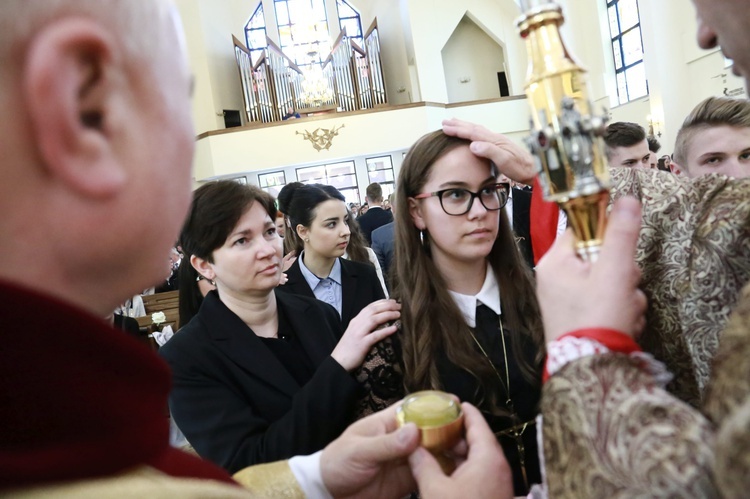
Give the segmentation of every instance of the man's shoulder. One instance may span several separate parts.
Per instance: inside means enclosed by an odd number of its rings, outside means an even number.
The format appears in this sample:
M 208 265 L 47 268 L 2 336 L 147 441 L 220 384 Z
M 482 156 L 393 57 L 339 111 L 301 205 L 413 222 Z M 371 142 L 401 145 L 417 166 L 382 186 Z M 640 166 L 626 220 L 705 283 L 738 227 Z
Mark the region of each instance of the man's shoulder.
M 395 222 L 392 221 L 381 226 L 372 231 L 372 236 L 371 234 L 373 245 L 376 241 L 380 242 L 384 242 L 385 240 L 392 239 L 393 237 L 395 226 Z

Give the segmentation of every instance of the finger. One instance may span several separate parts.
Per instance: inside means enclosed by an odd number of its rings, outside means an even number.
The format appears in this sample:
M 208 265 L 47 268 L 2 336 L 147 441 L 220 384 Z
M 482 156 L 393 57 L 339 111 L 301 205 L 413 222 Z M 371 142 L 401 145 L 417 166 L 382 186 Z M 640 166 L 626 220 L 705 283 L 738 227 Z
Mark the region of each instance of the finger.
M 537 275 L 546 273 L 549 267 L 550 272 L 557 272 L 561 264 L 570 262 L 571 265 L 576 265 L 575 261 L 579 260 L 576 255 L 575 248 L 576 237 L 569 227 L 561 236 L 557 238 L 550 249 L 544 255 L 540 260 L 536 268 Z
M 468 445 L 465 439 L 462 438 L 451 450 L 451 452 L 454 456 L 458 456 L 465 457 L 468 452 Z
M 380 324 L 389 321 L 398 319 L 401 316 L 400 307 L 396 308 L 389 308 L 372 314 L 371 317 L 375 322 L 376 324 Z
M 608 271 L 618 272 L 621 276 L 624 272 L 628 272 L 634 260 L 641 226 L 641 211 L 640 204 L 635 198 L 625 197 L 616 201 L 610 214 L 599 259 L 600 264 L 595 267 L 600 268 L 604 267 Z
M 367 328 L 367 334 L 371 333 L 377 330 L 381 330 L 388 327 L 394 327 L 398 328 L 396 322 L 400 317 L 400 312 L 396 311 L 390 312 L 384 312 L 376 315 L 372 317 L 373 321 Z
M 366 344 L 371 347 L 378 342 L 382 340 L 396 332 L 397 328 L 395 325 L 392 325 L 384 328 L 376 329 L 369 334 L 365 338 Z
M 506 138 L 501 134 L 492 131 L 480 125 L 455 118 L 443 120 L 442 124 L 444 133 L 466 139 L 475 142 L 475 141 L 501 144 L 505 142 Z
M 384 409 L 359 420 L 351 425 L 345 432 L 363 436 L 375 436 L 394 432 L 399 428 L 398 421 L 396 416 L 398 408 L 402 405 L 403 401 L 399 401 Z
M 646 320 L 645 316 L 641 316 L 636 322 L 634 328 L 633 334 L 632 335 L 634 339 L 638 340 L 642 334 L 645 329 L 646 325 Z
M 387 311 L 401 310 L 401 304 L 395 300 L 391 299 L 381 299 L 371 303 L 363 309 L 373 313 L 374 314 Z
M 464 415 L 464 422 L 466 434 L 466 441 L 469 447 L 469 453 L 472 453 L 475 447 L 485 441 L 496 441 L 493 433 L 481 412 L 469 403 L 465 402 L 461 404 Z
M 642 315 L 645 314 L 648 308 L 648 300 L 645 294 L 642 290 L 638 289 L 636 291 L 637 309 Z
M 435 488 L 435 481 L 445 479 L 446 477 L 439 464 L 433 456 L 428 451 L 419 446 L 408 458 L 411 470 L 420 490 L 425 490 L 429 484 Z
M 447 135 L 455 136 L 470 140 L 475 140 L 477 125 L 456 118 L 444 119 L 442 123 L 443 132 Z
M 415 424 L 409 423 L 395 431 L 388 433 L 371 437 L 367 439 L 366 444 L 359 447 L 357 454 L 364 462 L 375 463 L 382 463 L 405 458 L 419 446 L 420 439 L 419 432 Z
M 465 402 L 461 405 L 464 411 L 464 421 L 466 432 L 466 440 L 469 448 L 467 460 L 472 460 L 476 462 L 496 462 L 502 467 L 508 466 L 505 456 L 496 439 L 494 434 L 487 423 L 483 415 L 471 404 Z
M 532 157 L 529 152 L 525 150 L 500 135 L 497 139 L 485 141 L 475 141 L 470 144 L 470 150 L 474 155 L 491 160 L 495 165 L 499 173 L 503 174 L 513 181 L 529 184 L 533 183 L 536 172 Z

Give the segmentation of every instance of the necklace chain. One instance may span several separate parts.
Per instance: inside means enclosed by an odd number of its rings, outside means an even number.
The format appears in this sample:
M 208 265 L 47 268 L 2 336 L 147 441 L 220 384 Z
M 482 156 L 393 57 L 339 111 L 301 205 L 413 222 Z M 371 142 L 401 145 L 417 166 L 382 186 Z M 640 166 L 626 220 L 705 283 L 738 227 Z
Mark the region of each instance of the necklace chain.
M 498 320 L 502 343 L 505 368 L 505 383 L 495 365 L 473 332 L 470 327 L 469 330 L 472 338 L 495 373 L 500 383 L 505 389 L 507 398 L 506 402 L 506 406 L 511 414 L 511 419 L 514 425 L 502 431 L 495 432 L 495 436 L 509 436 L 515 439 L 523 480 L 528 490 L 528 480 L 525 462 L 525 447 L 522 440 L 522 436 L 528 426 L 534 424 L 534 420 L 525 422 L 521 422 L 514 408 L 510 393 L 510 382 L 506 342 L 501 316 Z
M 510 394 L 510 384 L 508 363 L 506 343 L 502 321 L 500 318 L 498 322 L 501 336 L 505 366 L 505 382 L 502 378 L 495 365 L 471 329 L 469 331 L 475 343 L 478 347 L 496 375 L 501 385 L 504 386 L 507 398 L 506 403 L 514 419 L 517 418 L 513 406 Z

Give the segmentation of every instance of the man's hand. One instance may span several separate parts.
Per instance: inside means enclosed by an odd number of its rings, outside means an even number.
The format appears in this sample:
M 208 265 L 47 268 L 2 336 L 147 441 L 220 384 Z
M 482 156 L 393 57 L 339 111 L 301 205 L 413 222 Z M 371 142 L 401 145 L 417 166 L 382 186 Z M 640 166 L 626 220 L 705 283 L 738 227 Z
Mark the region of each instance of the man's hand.
M 616 202 L 609 218 L 602 248 L 597 262 L 591 263 L 583 261 L 577 257 L 574 247 L 575 239 L 570 229 L 558 239 L 536 268 L 537 290 L 547 343 L 564 334 L 584 328 L 608 328 L 636 337 L 644 328 L 647 303 L 644 293 L 638 288 L 641 273 L 634 260 L 641 223 L 640 206 L 634 198 L 622 198 Z
M 406 459 L 419 445 L 419 432 L 414 424 L 408 424 L 397 430 L 396 413 L 397 404 L 353 424 L 337 439 L 327 446 L 322 453 L 320 464 L 323 481 L 327 489 L 334 497 L 383 498 L 393 497 L 397 499 L 417 489 Z
M 446 476 L 433 456 L 423 448 L 419 448 L 408 458 L 414 476 L 419 486 L 419 490 L 421 498 L 465 497 L 478 498 L 509 499 L 513 497 L 513 491 L 511 471 L 500 446 L 481 413 L 472 404 L 462 403 L 466 435 L 466 444 L 468 448 L 466 459 L 461 462 L 451 476 Z
M 443 131 L 446 135 L 459 137 L 472 141 L 470 148 L 471 152 L 477 156 L 488 159 L 493 162 L 500 172 L 512 180 L 527 185 L 532 185 L 537 172 L 531 154 L 523 148 L 505 136 L 487 129 L 483 126 L 453 118 L 443 121 Z

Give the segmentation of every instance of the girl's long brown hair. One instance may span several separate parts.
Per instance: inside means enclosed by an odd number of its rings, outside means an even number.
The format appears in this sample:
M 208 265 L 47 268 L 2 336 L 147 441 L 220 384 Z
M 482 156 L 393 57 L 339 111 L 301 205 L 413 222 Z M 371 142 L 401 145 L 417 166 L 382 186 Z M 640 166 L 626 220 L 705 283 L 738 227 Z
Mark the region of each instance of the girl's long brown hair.
M 409 207 L 409 198 L 419 194 L 427 181 L 434 162 L 458 146 L 469 146 L 470 141 L 445 135 L 441 130 L 426 135 L 414 144 L 408 153 L 401 168 L 397 184 L 394 262 L 391 274 L 394 284 L 392 297 L 401 302 L 402 340 L 405 388 L 408 392 L 425 389 L 442 389 L 435 359 L 444 353 L 449 361 L 478 379 L 477 403 L 496 414 L 507 414 L 497 389 L 498 381 L 495 373 L 486 359 L 479 359 L 469 328 L 449 292 L 446 282 L 430 256 L 429 232 L 423 232 L 424 244 L 420 240 L 420 232 L 412 222 Z M 501 210 L 498 236 L 487 258 L 499 284 L 501 298 L 503 322 L 507 327 L 506 336 L 525 377 L 532 383 L 541 384 L 541 365 L 544 354 L 543 330 L 531 272 L 519 254 L 505 211 Z M 531 339 L 538 349 L 538 353 L 532 364 L 521 356 L 521 334 Z
M 347 248 L 348 259 L 352 261 L 368 264 L 374 266 L 374 264 L 370 261 L 368 252 L 367 251 L 367 243 L 359 225 L 352 212 L 349 210 L 349 226 L 351 234 Z

